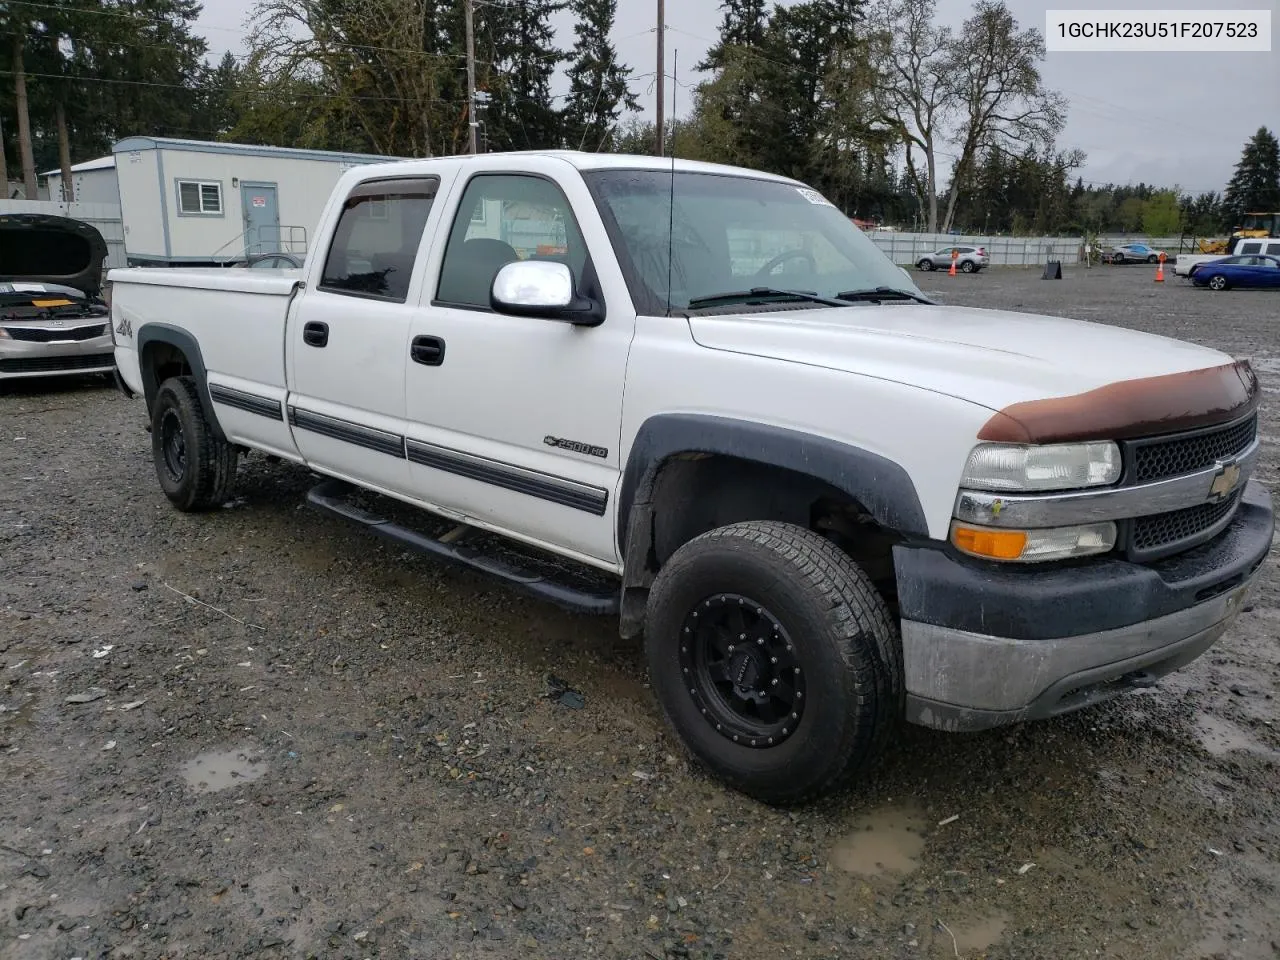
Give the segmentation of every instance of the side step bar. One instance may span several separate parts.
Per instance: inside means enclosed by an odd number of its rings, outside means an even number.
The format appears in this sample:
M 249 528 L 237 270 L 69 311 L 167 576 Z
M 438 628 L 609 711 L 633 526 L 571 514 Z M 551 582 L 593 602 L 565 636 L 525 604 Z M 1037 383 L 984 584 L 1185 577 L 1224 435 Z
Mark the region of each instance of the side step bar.
M 404 547 L 498 577 L 523 592 L 548 601 L 570 611 L 598 615 L 616 615 L 620 609 L 620 591 L 591 591 L 555 582 L 541 574 L 524 570 L 510 563 L 444 539 L 429 537 L 383 518 L 347 501 L 347 497 L 358 489 L 343 481 L 329 478 L 308 491 L 307 500 L 310 505 L 362 526 L 375 535 Z

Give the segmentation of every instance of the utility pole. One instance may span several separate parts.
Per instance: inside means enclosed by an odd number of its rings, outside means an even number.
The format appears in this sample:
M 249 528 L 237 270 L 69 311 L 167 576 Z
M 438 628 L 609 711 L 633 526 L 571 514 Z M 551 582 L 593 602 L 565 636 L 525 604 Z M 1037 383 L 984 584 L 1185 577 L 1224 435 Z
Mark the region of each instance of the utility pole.
M 469 152 L 473 155 L 477 154 L 477 135 L 478 123 L 476 111 L 474 32 L 474 0 L 464 0 L 467 69 L 469 145 Z
M 660 156 L 665 155 L 665 119 L 664 115 L 665 101 L 665 78 L 664 51 L 665 29 L 665 0 L 657 0 L 657 62 L 656 85 L 656 154 Z

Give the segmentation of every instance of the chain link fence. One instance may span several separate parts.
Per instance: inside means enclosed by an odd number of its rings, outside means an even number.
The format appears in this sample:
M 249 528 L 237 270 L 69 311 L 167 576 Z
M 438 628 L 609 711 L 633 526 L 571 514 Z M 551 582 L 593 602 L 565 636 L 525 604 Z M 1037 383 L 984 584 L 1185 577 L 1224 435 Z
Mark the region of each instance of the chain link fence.
M 958 247 L 984 247 L 992 265 L 1021 266 L 1041 266 L 1051 259 L 1071 264 L 1082 262 L 1083 239 L 1078 237 L 1029 237 L 920 234 L 891 231 L 869 231 L 867 235 L 894 263 L 905 266 L 915 264 L 925 255 Z

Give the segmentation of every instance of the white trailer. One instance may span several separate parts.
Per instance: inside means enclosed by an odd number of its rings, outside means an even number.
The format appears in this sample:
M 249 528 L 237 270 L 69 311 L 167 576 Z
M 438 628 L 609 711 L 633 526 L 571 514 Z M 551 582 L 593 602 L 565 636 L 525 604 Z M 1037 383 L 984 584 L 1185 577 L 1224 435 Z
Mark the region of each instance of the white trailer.
M 327 199 L 343 173 L 357 165 L 401 158 L 314 150 L 148 137 L 129 137 L 113 145 L 128 264 L 132 266 L 217 266 L 239 261 L 256 254 L 282 252 L 303 256 Z
M 71 166 L 73 194 L 72 199 L 78 203 L 88 203 L 120 205 L 120 199 L 115 168 L 115 156 L 111 155 L 76 164 Z M 49 170 L 40 175 L 46 180 L 50 201 L 67 202 L 62 183 L 62 170 Z

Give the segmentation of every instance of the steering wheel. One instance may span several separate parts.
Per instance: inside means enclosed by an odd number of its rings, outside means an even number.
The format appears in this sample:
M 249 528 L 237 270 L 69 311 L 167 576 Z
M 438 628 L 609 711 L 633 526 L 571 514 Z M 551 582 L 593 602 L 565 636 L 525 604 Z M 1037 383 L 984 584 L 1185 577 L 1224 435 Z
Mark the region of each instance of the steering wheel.
M 814 258 L 808 251 L 801 249 L 793 249 L 782 253 L 774 257 L 759 269 L 755 276 L 761 279 L 774 271 L 777 266 L 794 259 L 803 259 L 809 262 L 811 272 L 816 272 L 816 262 Z

